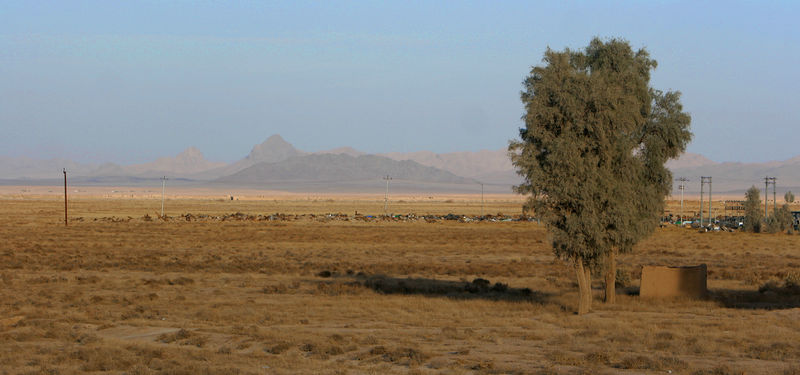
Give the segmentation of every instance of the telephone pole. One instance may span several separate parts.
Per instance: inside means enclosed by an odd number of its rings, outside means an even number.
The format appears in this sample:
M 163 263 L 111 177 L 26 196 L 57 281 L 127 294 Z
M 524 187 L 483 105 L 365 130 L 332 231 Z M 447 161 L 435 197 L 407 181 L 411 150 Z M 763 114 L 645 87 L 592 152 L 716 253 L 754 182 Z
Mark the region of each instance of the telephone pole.
M 64 212 L 65 222 L 65 226 L 68 226 L 68 216 L 67 195 L 67 174 L 65 168 L 62 169 L 63 172 L 64 178 L 64 205 L 65 209 Z
M 689 181 L 690 180 L 684 177 L 681 177 L 676 180 L 680 182 L 680 183 L 679 187 L 678 187 L 681 193 L 680 210 L 680 220 L 682 224 L 684 220 L 683 214 L 684 206 L 684 197 L 685 183 Z
M 703 205 L 704 181 L 704 177 L 701 177 L 701 183 L 700 202 L 700 227 L 704 226 L 703 225 Z
M 709 194 L 709 222 L 711 225 L 713 230 L 713 227 L 715 223 L 715 217 L 713 211 L 712 202 L 713 204 L 712 195 L 712 177 L 708 175 L 707 179 Z
M 703 193 L 705 184 L 708 184 L 709 188 L 709 200 L 708 204 L 709 210 L 708 208 L 709 214 L 709 224 L 713 224 L 712 202 L 711 201 L 712 197 L 711 188 L 711 184 L 712 176 L 701 176 L 701 191 L 700 214 L 700 226 L 703 227 Z
M 481 183 L 481 217 L 483 217 L 484 213 L 484 185 L 485 184 Z
M 384 210 L 384 214 L 388 216 L 388 198 L 389 186 L 389 182 L 393 179 L 388 175 L 387 175 L 382 179 L 386 181 L 385 199 Z
M 770 177 L 766 176 L 765 176 L 764 180 L 765 182 L 765 186 L 764 197 L 765 205 L 764 218 L 766 219 L 768 215 L 768 187 L 770 183 Z
M 166 176 L 163 176 L 162 179 L 162 191 L 161 210 L 161 217 L 163 220 L 164 216 L 164 209 L 165 189 L 165 184 L 167 179 Z
M 776 213 L 776 206 L 777 202 L 776 197 L 776 177 L 770 177 L 770 181 L 773 186 L 773 214 L 775 217 Z

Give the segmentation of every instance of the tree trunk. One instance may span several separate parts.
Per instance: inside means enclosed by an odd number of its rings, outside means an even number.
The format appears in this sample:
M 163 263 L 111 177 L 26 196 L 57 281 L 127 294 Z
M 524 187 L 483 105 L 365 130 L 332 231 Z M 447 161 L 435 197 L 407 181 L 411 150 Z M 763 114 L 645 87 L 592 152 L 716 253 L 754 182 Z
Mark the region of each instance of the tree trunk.
M 578 315 L 582 315 L 588 313 L 591 308 L 591 288 L 589 268 L 585 266 L 582 259 L 578 259 L 575 263 L 576 273 L 579 290 L 579 298 Z
M 606 270 L 605 277 L 605 295 L 604 302 L 608 304 L 615 304 L 616 289 L 615 291 L 616 271 L 616 250 L 612 249 L 609 253 L 607 260 Z
M 587 291 L 585 295 L 586 300 L 587 312 L 590 312 L 593 300 L 592 285 L 591 269 L 588 265 L 584 265 L 584 269 L 585 281 Z

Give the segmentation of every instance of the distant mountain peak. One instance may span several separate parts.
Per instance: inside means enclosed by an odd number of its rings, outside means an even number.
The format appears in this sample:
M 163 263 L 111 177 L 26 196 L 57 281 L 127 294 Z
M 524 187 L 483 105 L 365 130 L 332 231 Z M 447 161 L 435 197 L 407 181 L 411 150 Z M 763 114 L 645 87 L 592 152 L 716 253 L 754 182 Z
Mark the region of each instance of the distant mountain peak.
M 286 143 L 288 144 L 289 143 L 285 141 L 283 137 L 278 134 L 273 134 L 266 139 L 264 143 L 270 143 L 268 142 L 277 143 Z
M 201 161 L 206 159 L 203 154 L 197 147 L 191 146 L 186 149 L 182 152 L 176 155 L 176 159 L 180 160 L 191 161 Z
M 294 147 L 282 137 L 278 133 L 273 135 L 269 136 L 266 140 L 261 143 L 254 146 L 253 149 L 254 150 L 267 147 Z
M 302 153 L 296 149 L 279 135 L 275 134 L 266 139 L 265 141 L 260 144 L 254 146 L 246 159 L 254 163 L 261 162 L 276 162 L 281 161 L 293 156 L 297 156 Z

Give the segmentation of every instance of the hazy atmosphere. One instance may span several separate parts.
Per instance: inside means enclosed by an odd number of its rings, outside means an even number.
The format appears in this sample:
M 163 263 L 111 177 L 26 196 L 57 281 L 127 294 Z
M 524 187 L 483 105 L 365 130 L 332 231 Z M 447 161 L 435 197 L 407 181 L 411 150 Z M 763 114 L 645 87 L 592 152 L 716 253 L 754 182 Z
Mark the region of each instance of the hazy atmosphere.
M 347 145 L 369 153 L 427 151 L 438 152 L 500 150 L 517 134 L 523 109 L 518 95 L 531 66 L 539 64 L 545 49 L 582 48 L 593 36 L 626 38 L 634 48 L 646 47 L 659 64 L 652 78 L 654 88 L 682 90 L 684 109 L 692 115 L 693 140 L 687 150 L 715 161 L 751 162 L 788 159 L 798 154 L 800 108 L 796 94 L 800 56 L 800 34 L 794 20 L 799 8 L 794 2 L 624 2 L 544 5 L 511 1 L 500 6 L 490 2 L 400 2 L 387 4 L 292 2 L 142 2 L 122 3 L 99 1 L 52 2 L 6 1 L 0 3 L 0 157 L 66 158 L 85 163 L 144 163 L 195 146 L 211 161 L 232 162 L 245 156 L 252 146 L 278 133 L 297 148 L 311 152 Z
M 535 375 L 800 375 L 800 197 L 800 103 L 796 92 L 800 78 L 800 2 L 586 1 L 486 1 L 0 1 L 0 375 L 288 375 L 292 374 Z

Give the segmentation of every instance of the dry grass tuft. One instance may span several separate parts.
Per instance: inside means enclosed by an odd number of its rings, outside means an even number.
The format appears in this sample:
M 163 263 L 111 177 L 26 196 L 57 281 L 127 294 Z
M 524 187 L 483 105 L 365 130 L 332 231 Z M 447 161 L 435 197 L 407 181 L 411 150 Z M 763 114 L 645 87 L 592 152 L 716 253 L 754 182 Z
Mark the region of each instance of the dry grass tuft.
M 182 328 L 182 329 L 172 333 L 163 334 L 158 337 L 157 340 L 164 343 L 172 343 L 174 342 L 188 339 L 193 336 L 191 332 L 187 330 Z
M 288 342 L 281 342 L 264 349 L 265 352 L 272 354 L 281 354 L 288 350 L 292 347 L 292 344 Z
M 673 371 L 686 369 L 688 366 L 686 362 L 674 357 L 660 357 L 654 358 L 643 355 L 637 355 L 635 356 L 629 356 L 622 359 L 618 366 L 619 367 L 625 369 L 636 369 L 659 370 L 669 370 Z
M 745 372 L 742 370 L 738 370 L 732 369 L 726 365 L 719 365 L 709 369 L 698 370 L 693 372 L 692 371 L 692 375 L 745 375 Z

